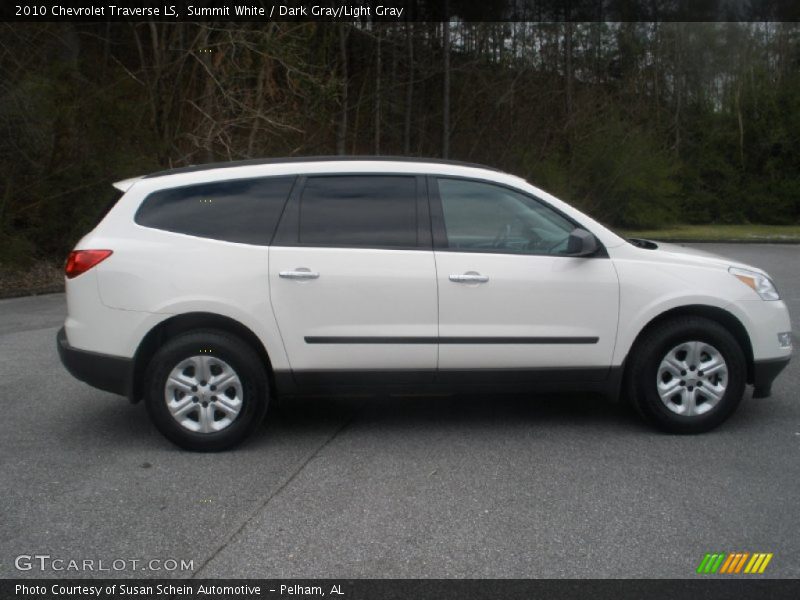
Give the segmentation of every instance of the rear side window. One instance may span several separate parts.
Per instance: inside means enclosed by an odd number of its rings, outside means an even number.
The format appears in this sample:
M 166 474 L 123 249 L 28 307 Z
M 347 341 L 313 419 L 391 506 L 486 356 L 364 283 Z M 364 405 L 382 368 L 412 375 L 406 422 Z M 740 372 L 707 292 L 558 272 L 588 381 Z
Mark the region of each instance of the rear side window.
M 417 247 L 417 221 L 416 180 L 415 176 L 360 176 L 335 176 L 309 177 L 304 187 L 300 204 L 299 243 L 318 246 L 375 247 Z
M 196 236 L 232 242 L 262 245 L 269 244 L 295 178 L 291 176 L 215 182 L 162 190 L 150 194 L 141 205 L 135 216 L 136 223 L 148 227 Z

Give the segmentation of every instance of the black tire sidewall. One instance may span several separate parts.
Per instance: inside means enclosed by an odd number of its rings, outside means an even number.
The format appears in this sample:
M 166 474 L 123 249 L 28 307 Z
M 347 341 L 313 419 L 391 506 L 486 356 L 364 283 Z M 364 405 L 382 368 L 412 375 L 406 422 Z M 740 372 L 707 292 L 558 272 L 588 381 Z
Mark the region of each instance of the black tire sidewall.
M 217 331 L 204 331 L 183 334 L 171 339 L 155 354 L 146 371 L 145 406 L 155 426 L 167 439 L 187 450 L 212 452 L 226 449 L 241 443 L 261 421 L 266 411 L 268 396 L 268 388 L 265 369 L 260 363 L 257 355 L 249 346 L 232 336 Z M 210 433 L 196 433 L 183 428 L 172 416 L 166 404 L 164 393 L 167 377 L 174 367 L 184 359 L 200 354 L 217 357 L 230 365 L 238 375 L 242 385 L 243 397 L 243 407 L 234 422 L 222 431 Z
M 633 374 L 632 389 L 637 407 L 646 418 L 662 429 L 674 433 L 697 433 L 710 430 L 722 423 L 735 411 L 744 393 L 746 382 L 746 363 L 744 355 L 735 338 L 717 322 L 699 318 L 687 318 L 666 323 L 652 332 L 637 348 L 636 368 Z M 728 382 L 725 393 L 717 405 L 706 413 L 689 417 L 676 414 L 663 403 L 656 389 L 658 369 L 663 358 L 675 346 L 687 341 L 700 341 L 710 344 L 721 353 L 728 367 Z

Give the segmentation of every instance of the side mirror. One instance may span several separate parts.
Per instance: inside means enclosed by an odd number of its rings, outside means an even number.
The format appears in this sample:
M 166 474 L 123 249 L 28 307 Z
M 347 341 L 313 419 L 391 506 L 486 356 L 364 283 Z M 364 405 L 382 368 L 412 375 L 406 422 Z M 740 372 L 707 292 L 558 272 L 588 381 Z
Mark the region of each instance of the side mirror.
M 598 247 L 597 241 L 594 235 L 582 228 L 577 228 L 570 233 L 568 240 L 566 254 L 570 256 L 574 256 L 579 257 L 592 255 L 597 251 Z

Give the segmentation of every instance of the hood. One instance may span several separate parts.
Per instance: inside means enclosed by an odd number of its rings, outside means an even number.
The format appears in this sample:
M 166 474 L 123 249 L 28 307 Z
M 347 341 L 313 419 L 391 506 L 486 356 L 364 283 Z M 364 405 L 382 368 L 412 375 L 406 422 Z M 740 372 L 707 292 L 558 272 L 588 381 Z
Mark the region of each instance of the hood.
M 710 259 L 717 262 L 721 261 L 726 263 L 730 263 L 730 260 L 720 255 L 702 250 L 675 243 L 664 243 L 658 242 L 658 251 L 679 255 L 685 255 Z
M 702 250 L 675 243 L 667 243 L 657 242 L 655 249 L 637 247 L 640 252 L 649 254 L 650 258 L 692 265 L 717 267 L 726 269 L 731 266 L 748 269 L 767 275 L 762 269 L 737 260 Z

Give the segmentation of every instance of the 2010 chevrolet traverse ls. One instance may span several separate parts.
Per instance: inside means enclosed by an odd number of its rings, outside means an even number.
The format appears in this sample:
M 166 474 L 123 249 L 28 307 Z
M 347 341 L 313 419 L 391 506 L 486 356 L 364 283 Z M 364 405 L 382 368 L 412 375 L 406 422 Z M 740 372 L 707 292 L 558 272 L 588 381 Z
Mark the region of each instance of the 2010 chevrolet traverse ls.
M 758 268 L 675 246 L 623 239 L 574 208 L 517 177 L 479 166 L 432 160 L 327 158 L 285 159 L 206 165 L 158 173 L 114 184 L 125 194 L 67 258 L 66 273 L 68 317 L 57 339 L 62 362 L 75 377 L 101 389 L 143 400 L 156 426 L 169 440 L 192 450 L 221 450 L 242 441 L 263 418 L 270 396 L 374 388 L 395 391 L 481 391 L 594 390 L 629 398 L 647 420 L 664 430 L 687 433 L 706 431 L 724 421 L 736 408 L 748 383 L 763 397 L 793 352 L 787 308 L 768 275 Z

